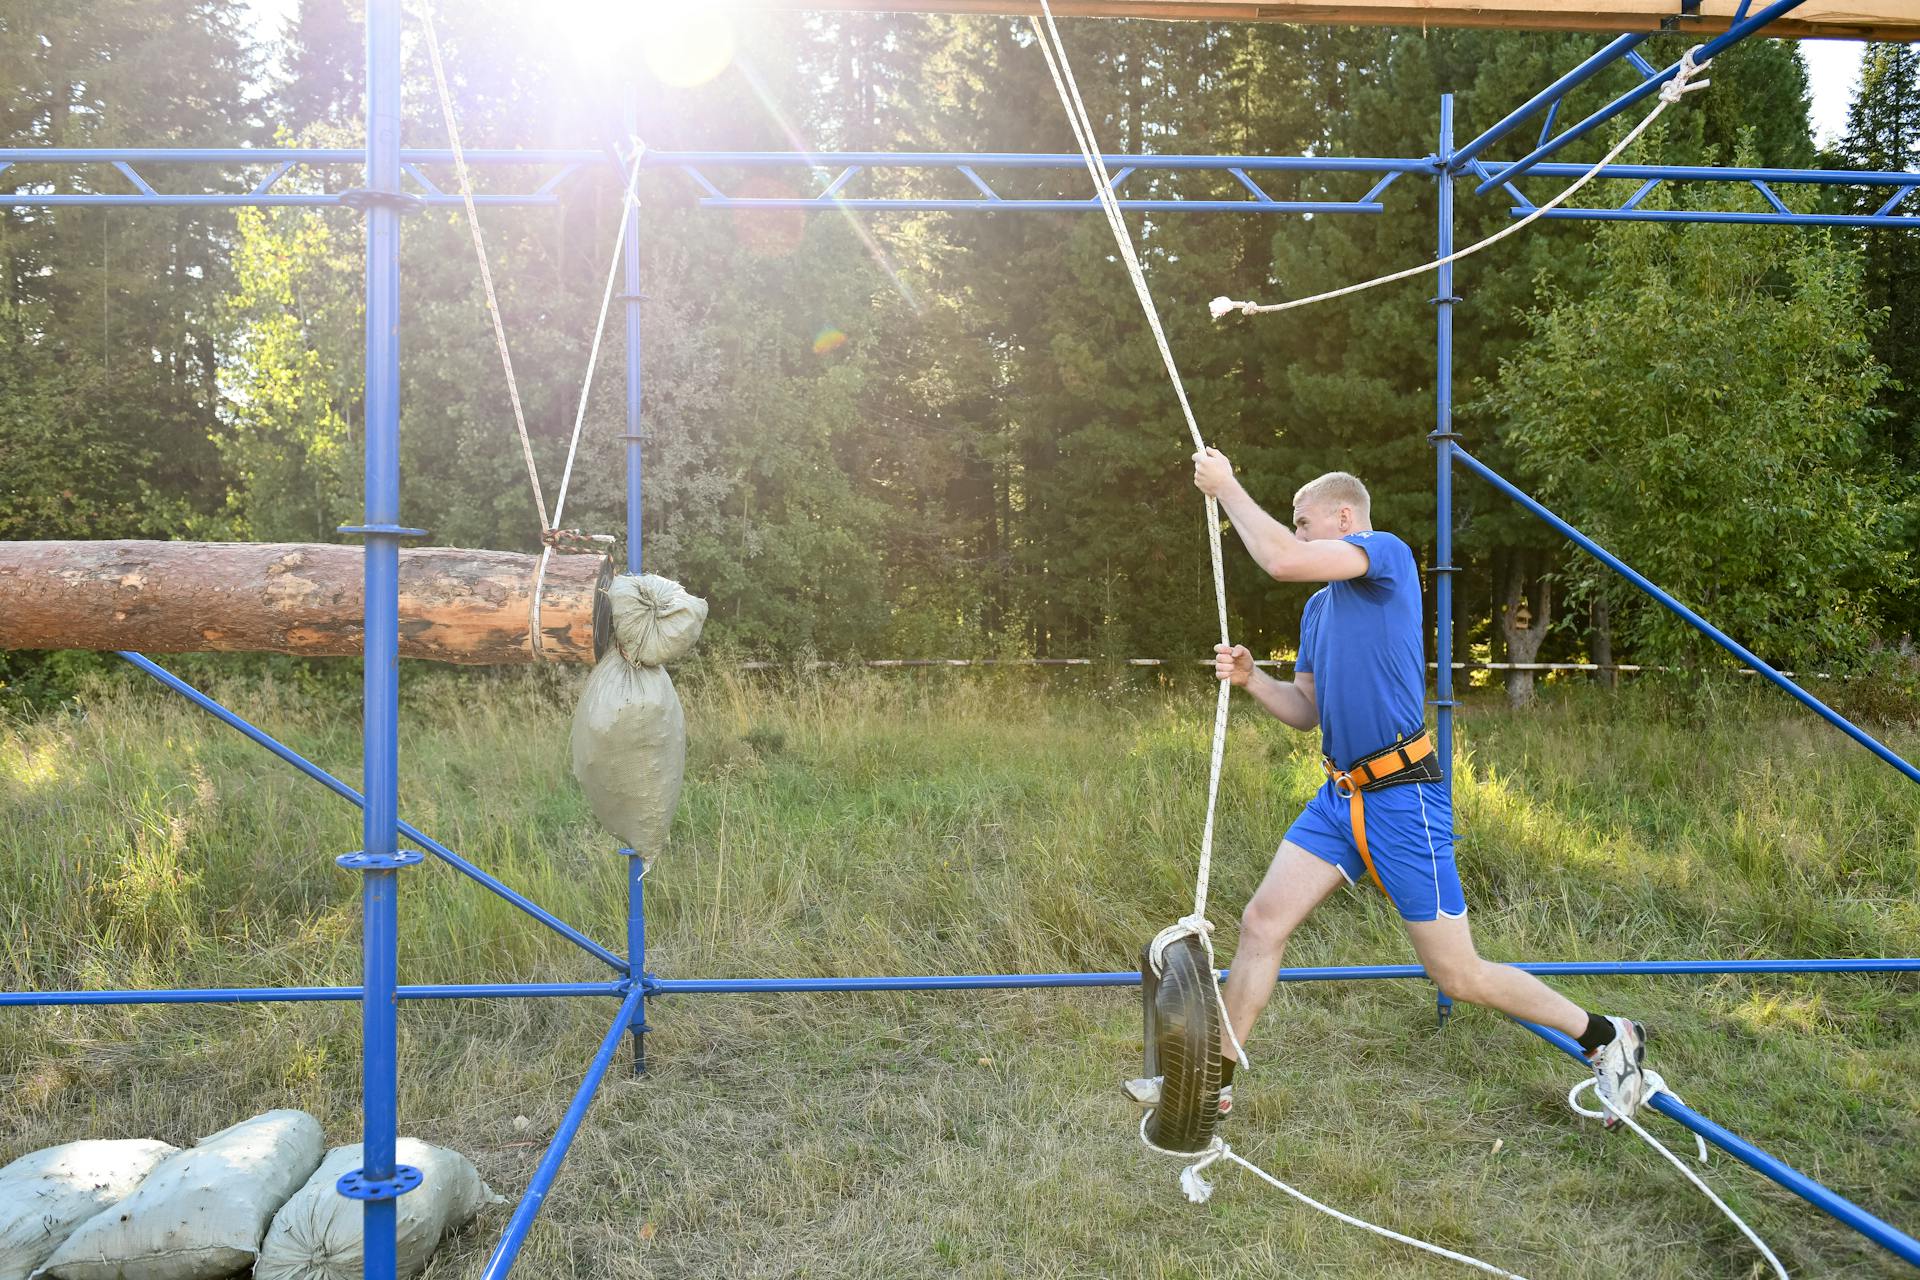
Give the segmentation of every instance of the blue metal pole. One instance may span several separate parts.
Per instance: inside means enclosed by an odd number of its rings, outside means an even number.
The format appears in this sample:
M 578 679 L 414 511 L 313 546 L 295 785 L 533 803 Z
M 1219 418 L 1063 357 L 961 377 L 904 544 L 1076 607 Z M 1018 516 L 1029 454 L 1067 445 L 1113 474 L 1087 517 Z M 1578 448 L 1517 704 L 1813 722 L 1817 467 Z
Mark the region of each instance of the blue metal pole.
M 1492 187 L 1517 177 L 1534 167 L 1538 162 L 1650 96 L 1678 73 L 1681 64 L 1677 61 L 1662 73 L 1641 83 L 1606 107 L 1537 148 L 1526 156 L 1498 171 L 1476 188 L 1476 194 L 1483 194 Z M 1725 32 L 1703 46 L 1697 62 L 1704 62 L 1802 4 L 1806 0 L 1777 0 L 1762 11 L 1734 24 Z
M 364 658 L 363 765 L 365 783 L 363 874 L 363 1162 L 358 1181 L 375 1191 L 363 1202 L 364 1274 L 367 1280 L 396 1280 L 397 1118 L 397 1021 L 398 725 L 399 372 L 400 0 L 366 0 L 367 49 L 366 262 L 365 381 L 366 385 Z
M 1448 263 L 1439 267 L 1436 294 L 1436 428 L 1430 436 L 1436 450 L 1436 536 L 1434 565 L 1436 677 L 1435 704 L 1437 709 L 1438 757 L 1451 796 L 1454 755 L 1453 746 L 1454 714 L 1452 652 L 1453 608 L 1453 576 L 1451 453 L 1453 444 L 1452 407 L 1453 309 L 1458 300 L 1454 294 L 1454 266 Z M 1441 97 L 1441 116 L 1437 155 L 1437 259 L 1444 260 L 1454 252 L 1454 199 L 1453 144 L 1455 99 L 1451 93 Z M 1435 985 L 1436 1024 L 1444 1029 L 1454 1003 L 1450 996 Z
M 951 975 L 742 979 L 645 979 L 649 993 L 654 995 L 1058 988 L 1129 986 L 1140 984 L 1138 971 L 1119 971 L 1053 974 Z M 1512 966 L 1537 976 L 1668 976 L 1728 974 L 1851 973 L 1920 973 L 1920 958 L 1881 958 L 1877 959 L 1795 959 L 1738 961 L 1524 962 Z M 1404 979 L 1426 979 L 1428 975 L 1420 965 L 1330 966 L 1283 969 L 1278 976 L 1284 982 Z
M 645 918 L 644 881 L 648 868 L 645 858 L 635 850 L 628 848 L 622 850 L 628 861 L 628 913 L 627 932 L 631 981 L 644 987 L 646 979 L 645 962 Z M 631 1027 L 634 1075 L 644 1074 L 647 1069 L 645 1038 L 647 1030 L 645 995 L 651 995 L 651 990 L 645 990 L 640 1004 L 636 1006 Z
M 117 651 L 121 657 L 308 776 L 356 806 L 365 808 L 362 794 L 143 655 L 129 651 Z M 625 973 L 627 966 L 619 957 L 404 820 L 397 825 L 402 835 L 619 972 Z
M 847 992 L 869 990 L 968 990 L 1014 988 L 1066 988 L 1138 985 L 1139 974 L 1132 970 L 1100 973 L 762 979 L 643 979 L 648 995 L 774 992 Z M 1512 966 L 1539 976 L 1697 976 L 1727 974 L 1841 974 L 1920 973 L 1920 958 L 1879 958 L 1875 959 L 1793 959 L 1732 961 L 1530 962 Z M 0 1007 L 349 1001 L 361 999 L 360 987 L 291 987 L 0 992 Z M 399 999 L 533 998 L 620 995 L 628 989 L 624 982 L 406 985 L 396 988 Z M 1424 979 L 1426 971 L 1417 965 L 1299 967 L 1281 971 L 1280 980 L 1289 982 Z
M 1651 32 L 1623 34 L 1535 95 L 1488 130 L 1443 160 L 1453 170 L 1468 163 L 1494 143 L 1505 137 L 1544 106 L 1563 97 L 1568 91 L 1596 75 L 1651 37 Z
M 1438 754 L 1450 788 L 1453 774 L 1453 679 L 1451 642 L 1453 625 L 1453 552 L 1451 459 L 1454 446 L 1452 384 L 1454 281 L 1454 267 L 1449 263 L 1438 268 L 1436 307 L 1437 335 L 1436 376 L 1436 427 L 1430 438 L 1436 447 L 1436 544 L 1433 570 L 1436 612 L 1436 706 L 1438 710 Z M 1450 94 L 1442 96 L 1437 181 L 1438 211 L 1437 258 L 1444 259 L 1454 252 L 1454 180 L 1451 161 L 1455 98 Z
M 1864 747 L 1916 783 L 1920 783 L 1920 770 L 1861 730 L 1730 637 L 1464 450 L 1454 449 L 1456 459 L 1644 592 Z
M 635 982 L 613 1021 L 551 1143 L 482 1274 L 482 1280 L 500 1280 L 508 1274 L 562 1166 L 569 1147 L 616 1052 L 646 995 L 641 983 Z
M 1920 1267 L 1920 1241 L 1863 1209 L 1751 1143 L 1696 1112 L 1669 1094 L 1661 1093 L 1648 1102 L 1649 1107 L 1695 1133 L 1722 1150 L 1909 1263 Z M 1523 1021 L 1518 1022 L 1588 1068 L 1588 1064 L 1576 1041 L 1556 1030 Z
M 641 270 L 639 253 L 640 223 L 637 197 L 633 205 L 623 210 L 626 221 L 623 262 L 626 321 L 626 431 L 625 436 L 627 573 L 636 574 L 643 572 L 644 424 L 642 409 L 643 377 Z M 629 848 L 622 850 L 628 861 L 628 974 L 637 985 L 645 974 L 644 878 L 648 869 L 644 853 Z M 636 1075 L 646 1072 L 646 1006 L 644 997 L 636 1007 L 631 1033 L 633 1070 Z M 637 112 L 631 95 L 623 108 L 627 147 L 639 148 Z
M 364 989 L 356 987 L 224 988 L 25 992 L 0 992 L 0 1007 L 52 1007 L 120 1005 L 360 1001 Z M 504 998 L 542 998 L 624 994 L 625 982 L 587 983 L 471 984 L 407 985 L 397 987 L 397 997 L 402 1000 Z
M 633 207 L 624 210 L 626 221 L 624 244 L 624 294 L 626 321 L 626 449 L 626 505 L 627 573 L 636 574 L 643 572 L 642 516 L 643 512 L 643 446 L 644 440 L 642 408 L 643 373 L 642 360 L 642 286 L 639 251 L 640 223 L 637 198 Z M 635 105 L 629 96 L 624 115 L 628 146 L 637 148 L 638 123 Z

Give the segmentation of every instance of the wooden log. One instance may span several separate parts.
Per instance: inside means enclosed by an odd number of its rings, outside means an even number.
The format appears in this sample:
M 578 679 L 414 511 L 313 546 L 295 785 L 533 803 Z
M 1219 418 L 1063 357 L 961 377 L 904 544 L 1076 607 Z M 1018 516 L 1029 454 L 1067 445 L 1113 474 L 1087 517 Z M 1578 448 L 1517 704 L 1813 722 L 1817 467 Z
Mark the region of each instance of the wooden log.
M 359 547 L 335 545 L 110 541 L 0 541 L 0 649 L 134 650 L 149 653 L 201 652 L 270 652 L 309 656 L 357 656 L 363 652 L 363 553 Z M 538 556 L 454 548 L 401 549 L 399 560 L 399 655 L 465 664 L 594 661 L 596 610 L 606 612 L 601 588 L 611 577 L 611 563 L 600 556 L 555 554 L 550 560 L 541 599 L 541 646 L 537 657 L 529 641 L 530 599 Z
M 1603 33 L 1658 30 L 1681 11 L 1677 0 L 1428 0 L 1050 0 L 1056 15 L 1345 25 L 1349 24 L 1585 31 Z M 1920 40 L 1920 5 L 1913 0 L 1811 0 L 1768 25 L 1761 34 L 1783 38 L 1841 38 L 1904 41 Z M 1025 16 L 1039 13 L 1038 0 L 745 0 L 748 8 L 963 13 Z M 1703 0 L 1698 15 L 1678 18 L 1675 30 L 1690 38 L 1707 38 L 1725 31 L 1743 10 L 1741 0 Z

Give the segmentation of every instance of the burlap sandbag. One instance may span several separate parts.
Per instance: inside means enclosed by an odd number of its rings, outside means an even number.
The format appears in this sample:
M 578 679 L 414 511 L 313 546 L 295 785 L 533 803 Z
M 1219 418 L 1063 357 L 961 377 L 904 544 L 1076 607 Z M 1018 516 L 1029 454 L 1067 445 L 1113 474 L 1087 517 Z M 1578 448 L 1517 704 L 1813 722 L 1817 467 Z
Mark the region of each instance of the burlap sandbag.
M 683 708 L 663 664 L 687 656 L 697 642 L 709 609 L 705 601 L 686 592 L 679 584 L 655 575 L 621 575 L 608 586 L 614 646 L 595 664 L 574 714 L 571 737 L 573 769 L 597 818 L 618 838 L 648 858 L 664 849 L 684 777 L 686 734 Z
M 0 1280 L 26 1280 L 81 1224 L 130 1194 L 161 1160 L 178 1149 L 166 1143 L 149 1140 L 93 1140 L 70 1143 L 30 1153 L 0 1168 Z
M 335 1188 L 340 1177 L 363 1166 L 362 1147 L 358 1144 L 333 1149 L 306 1183 L 278 1213 L 263 1243 L 253 1272 L 254 1280 L 360 1280 L 363 1275 L 363 1202 L 342 1197 Z M 397 1162 L 421 1170 L 422 1184 L 396 1200 L 397 1274 L 405 1280 L 423 1271 L 445 1236 L 467 1224 L 484 1205 L 501 1201 L 481 1179 L 474 1165 L 461 1153 L 402 1137 L 396 1147 Z
M 61 1280 L 214 1280 L 250 1267 L 273 1216 L 321 1162 L 323 1143 L 321 1128 L 312 1116 L 299 1110 L 274 1110 L 236 1124 L 162 1160 L 131 1195 L 81 1225 L 37 1274 Z

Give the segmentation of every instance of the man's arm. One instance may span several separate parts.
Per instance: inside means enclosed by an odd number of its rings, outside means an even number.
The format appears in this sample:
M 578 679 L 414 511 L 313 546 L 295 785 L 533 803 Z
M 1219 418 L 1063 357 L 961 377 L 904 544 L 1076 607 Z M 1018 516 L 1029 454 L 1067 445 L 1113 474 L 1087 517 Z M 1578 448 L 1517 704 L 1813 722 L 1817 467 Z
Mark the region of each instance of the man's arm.
M 1269 713 L 1294 728 L 1308 730 L 1315 728 L 1319 721 L 1314 680 L 1312 673 L 1297 673 L 1294 682 L 1279 681 L 1259 670 L 1246 646 L 1222 644 L 1215 646 L 1215 673 L 1217 678 L 1244 688 Z
M 1233 476 L 1224 455 L 1210 448 L 1196 458 L 1196 484 L 1215 495 L 1254 561 L 1276 581 L 1329 582 L 1362 578 L 1370 567 L 1366 552 L 1350 543 L 1336 540 L 1302 541 L 1292 530 L 1266 513 Z
M 1283 682 L 1256 668 L 1244 687 L 1264 709 L 1290 727 L 1301 730 L 1311 730 L 1318 726 L 1319 719 L 1313 675 L 1306 673 L 1297 674 L 1293 682 Z

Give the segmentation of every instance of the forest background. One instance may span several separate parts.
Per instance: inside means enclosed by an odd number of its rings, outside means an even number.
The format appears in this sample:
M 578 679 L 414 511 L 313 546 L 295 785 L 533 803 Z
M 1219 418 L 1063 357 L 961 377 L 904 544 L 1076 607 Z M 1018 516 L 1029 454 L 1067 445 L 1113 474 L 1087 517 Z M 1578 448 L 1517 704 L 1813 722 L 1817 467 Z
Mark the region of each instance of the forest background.
M 650 170 L 641 181 L 646 442 L 645 563 L 712 601 L 712 634 L 738 651 L 766 657 L 1203 656 L 1213 641 L 1210 584 L 1184 429 L 1104 225 L 1082 214 L 704 212 L 683 176 Z M 1774 661 L 1834 671 L 1911 666 L 1920 542 L 1920 233 L 1545 222 L 1465 263 L 1457 275 L 1455 374 L 1466 446 Z M 362 228 L 351 210 L 89 209 L 7 209 L 0 228 L 0 538 L 181 538 L 330 542 L 361 513 Z M 665 83 L 619 30 L 591 51 L 538 6 L 480 0 L 438 14 L 467 147 L 602 146 L 619 139 L 626 94 L 653 149 L 1071 151 L 1066 122 L 1023 23 L 982 17 L 760 14 L 738 24 L 730 68 L 696 87 Z M 1402 178 L 1379 217 L 1171 214 L 1131 220 L 1200 421 L 1268 509 L 1285 515 L 1295 486 L 1330 468 L 1358 472 L 1375 493 L 1375 519 L 1433 564 L 1433 328 L 1430 278 L 1269 319 L 1210 321 L 1208 297 L 1297 297 L 1432 257 L 1433 184 Z M 1453 90 L 1464 141 L 1598 45 L 1590 35 L 1075 20 L 1062 26 L 1107 151 L 1422 156 L 1435 150 L 1440 93 Z M 356 3 L 302 0 L 282 40 L 257 44 L 238 0 L 16 1 L 0 10 L 4 146 L 361 145 L 363 33 Z M 534 549 L 539 531 L 462 213 L 438 208 L 408 217 L 402 237 L 403 517 L 442 544 Z M 1458 483 L 1456 655 L 1695 664 L 1708 652 L 1654 608 L 1622 593 L 1502 498 L 1468 479 Z M 1669 114 L 1630 159 L 1691 163 L 1920 169 L 1920 48 L 1871 45 L 1843 143 L 1816 149 L 1798 46 L 1751 40 L 1715 62 L 1712 88 Z M 564 456 L 620 206 L 612 167 L 567 182 L 561 209 L 482 210 L 502 310 L 548 495 Z M 622 529 L 624 394 L 615 308 L 613 352 L 595 379 L 567 524 Z M 1292 650 L 1304 589 L 1270 582 L 1237 554 L 1228 570 L 1234 633 L 1263 656 Z M 447 140 L 417 21 L 406 31 L 406 143 Z M 18 653 L 0 657 L 0 687 L 18 699 L 60 691 L 72 665 Z M 16 180 L 57 190 L 125 189 L 113 171 L 15 168 Z M 1266 180 L 1274 197 L 1359 194 L 1368 177 Z M 1462 244 L 1510 222 L 1506 200 L 1460 200 Z M 1569 121 L 1632 83 L 1622 67 L 1571 96 Z M 734 179 L 757 194 L 818 189 L 797 170 Z M 1787 201 L 1853 210 L 1885 195 L 1783 191 Z M 1648 204 L 1728 198 L 1664 184 Z M 1685 46 L 1660 36 L 1644 50 L 1660 66 Z M 1190 176 L 1156 193 L 1226 194 Z M 1595 159 L 1611 139 L 1594 136 L 1567 158 Z M 147 175 L 187 191 L 194 173 Z

